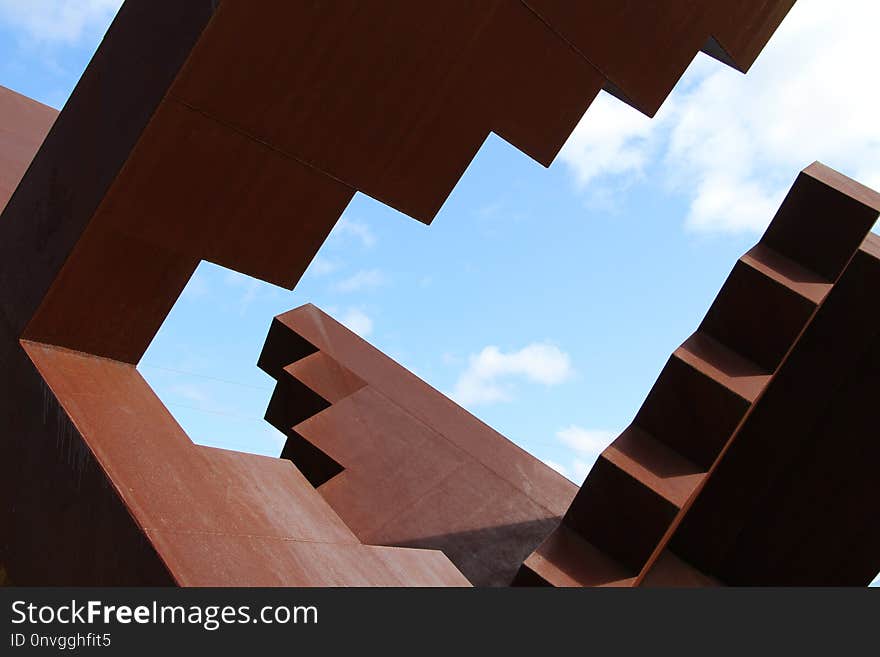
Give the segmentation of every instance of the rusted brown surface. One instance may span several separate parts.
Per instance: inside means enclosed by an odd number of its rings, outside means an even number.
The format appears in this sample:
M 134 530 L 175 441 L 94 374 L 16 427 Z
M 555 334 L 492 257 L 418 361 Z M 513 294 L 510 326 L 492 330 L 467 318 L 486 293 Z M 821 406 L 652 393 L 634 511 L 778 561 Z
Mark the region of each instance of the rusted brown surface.
M 795 1 L 746 0 L 739 2 L 706 2 L 702 0 L 665 0 L 657 2 L 623 2 L 619 0 L 592 0 L 588 2 L 570 2 L 566 0 L 521 0 L 606 78 L 605 87 L 641 111 L 653 116 L 692 60 L 695 52 L 704 48 L 712 55 L 742 70 L 747 70 Z
M 46 394 L 60 401 L 56 413 L 65 413 L 72 423 L 61 440 L 73 443 L 67 448 L 84 451 L 76 442 L 79 437 L 115 490 L 134 523 L 150 541 L 175 583 L 193 585 L 432 585 L 467 585 L 467 581 L 439 554 L 385 550 L 363 545 L 289 461 L 198 446 L 190 441 L 133 366 L 37 343 L 26 342 L 22 345 L 46 383 Z M 75 470 L 81 467 L 76 455 L 69 464 Z
M 429 223 L 487 135 L 492 130 L 548 165 L 601 87 L 621 89 L 649 110 L 702 41 L 695 39 L 687 4 L 669 4 L 676 40 L 694 51 L 661 48 L 649 57 L 659 80 L 606 76 L 644 61 L 649 13 L 631 14 L 610 50 L 592 60 L 524 1 L 335 3 L 230 0 L 127 0 L 61 114 L 0 89 L 0 199 L 5 207 L 0 222 L 0 365 L 4 374 L 0 390 L 0 490 L 2 494 L 0 564 L 16 583 L 458 584 L 467 582 L 440 552 L 365 546 L 354 533 L 342 540 L 340 520 L 293 466 L 195 448 L 133 369 L 195 268 L 204 259 L 292 288 L 356 191 L 364 192 Z M 466 452 L 459 476 L 477 478 L 506 442 L 486 430 L 471 442 L 474 421 L 458 408 L 392 386 L 381 394 L 446 438 L 452 451 Z M 510 492 L 524 507 L 486 517 L 512 523 L 561 514 L 559 485 L 526 457 L 495 465 L 486 490 L 496 502 Z M 703 2 L 713 16 L 698 31 L 752 51 L 766 40 L 790 3 L 730 2 Z M 361 372 L 355 359 L 342 361 L 355 374 L 323 377 L 320 363 L 311 364 L 312 384 L 345 402 L 387 384 Z M 354 521 L 359 531 L 384 543 L 422 536 L 427 524 L 388 536 L 363 513 Z M 327 479 L 341 466 L 312 449 L 304 476 Z M 607 21 L 605 33 L 622 25 L 597 2 L 587 24 Z M 454 524 L 451 511 L 435 529 L 470 532 L 478 523 Z M 320 568 L 309 568 L 318 534 L 328 547 Z M 517 492 L 534 479 L 537 487 L 522 498 Z
M 642 580 L 640 585 L 648 588 L 655 587 L 700 588 L 722 586 L 719 581 L 706 575 L 682 560 L 669 550 L 664 550 L 659 556 Z
M 724 581 L 739 584 L 763 584 L 866 585 L 880 569 L 880 529 L 871 521 L 880 488 L 873 466 L 880 456 L 877 434 L 876 398 L 880 383 L 880 259 L 876 236 L 871 235 L 853 256 L 793 350 L 764 393 L 763 400 L 741 426 L 733 442 L 670 540 L 671 549 L 694 565 Z
M 279 316 L 273 323 L 260 365 L 279 380 L 266 417 L 289 438 L 285 453 L 318 487 L 318 491 L 361 540 L 371 544 L 441 549 L 474 585 L 509 585 L 520 564 L 558 522 L 577 490 L 575 485 L 504 438 L 314 306 L 307 305 Z M 337 466 L 328 471 L 324 467 L 329 461 Z
M 52 125 L 57 115 L 56 111 L 4 87 L 0 87 L 0 213 L 2 211 L 31 162 L 33 157 Z
M 815 585 L 866 585 L 880 569 L 880 530 L 869 521 L 880 484 L 870 470 L 880 456 L 873 405 L 880 382 L 880 240 L 869 232 L 880 214 L 880 195 L 816 162 L 800 174 L 759 244 L 738 261 L 698 329 L 670 358 L 631 426 L 602 453 L 555 533 L 526 560 L 517 583 L 564 586 L 591 585 L 598 581 L 650 586 L 738 584 Z

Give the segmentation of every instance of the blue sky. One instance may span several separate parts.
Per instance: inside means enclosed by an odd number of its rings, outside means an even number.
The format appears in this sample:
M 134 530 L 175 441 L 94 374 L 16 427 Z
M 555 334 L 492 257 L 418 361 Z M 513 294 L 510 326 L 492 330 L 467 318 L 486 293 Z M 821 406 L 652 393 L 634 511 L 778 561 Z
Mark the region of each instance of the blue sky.
M 817 159 L 873 187 L 880 188 L 880 102 L 874 32 L 880 21 L 880 2 L 800 0 L 747 77 L 700 54 L 652 121 L 604 93 L 597 99 L 554 164 L 546 170 L 496 136 L 491 135 L 429 228 L 359 193 L 294 292 L 290 292 L 203 262 L 138 367 L 195 442 L 277 456 L 283 438 L 261 419 L 274 383 L 254 366 L 272 317 L 304 302 L 314 302 L 517 443 L 579 483 L 602 448 L 631 420 L 671 351 L 695 329 L 736 259 L 757 240 L 799 170 Z M 117 0 L 0 0 L 0 83 L 60 109 L 121 2 Z

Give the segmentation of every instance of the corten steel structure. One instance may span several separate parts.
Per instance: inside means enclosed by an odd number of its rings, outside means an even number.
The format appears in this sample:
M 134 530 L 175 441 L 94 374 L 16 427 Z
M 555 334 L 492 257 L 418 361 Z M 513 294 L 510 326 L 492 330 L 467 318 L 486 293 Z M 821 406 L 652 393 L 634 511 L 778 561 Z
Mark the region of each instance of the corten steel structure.
M 880 214 L 880 194 L 815 162 L 800 174 L 760 242 L 738 261 L 696 332 L 673 353 L 632 423 L 600 456 L 558 527 L 526 561 L 516 580 L 521 583 L 563 586 L 606 585 L 752 585 L 867 585 L 880 570 L 880 527 L 871 521 L 880 493 L 880 481 L 871 471 L 880 458 L 875 405 L 880 383 L 880 236 L 869 232 Z
M 288 437 L 282 457 L 291 459 L 350 528 L 366 543 L 441 549 L 473 584 L 506 584 L 532 543 L 548 536 L 526 560 L 514 582 L 523 585 L 587 586 L 765 584 L 868 584 L 880 569 L 880 528 L 870 522 L 880 485 L 872 470 L 880 458 L 873 401 L 880 388 L 880 236 L 868 232 L 879 217 L 880 195 L 816 162 L 801 173 L 760 242 L 738 261 L 697 331 L 671 356 L 631 426 L 604 451 L 560 521 L 554 514 L 573 492 L 538 472 L 534 460 L 314 306 L 304 306 L 274 319 L 259 365 L 278 381 L 266 418 Z
M 278 381 L 265 418 L 288 437 L 281 456 L 292 461 L 355 534 L 365 543 L 441 550 L 474 585 L 510 585 L 522 561 L 555 528 L 577 491 L 576 486 L 480 421 L 311 304 L 275 318 L 258 364 Z
M 672 0 L 656 3 L 507 0 L 437 3 L 261 0 L 127 0 L 61 114 L 0 89 L 0 287 L 2 291 L 0 423 L 0 570 L 20 584 L 345 585 L 455 585 L 507 583 L 527 558 L 519 577 L 557 583 L 535 560 L 567 569 L 545 549 L 563 530 L 599 544 L 580 517 L 593 485 L 576 488 L 352 336 L 320 341 L 315 328 L 347 334 L 314 308 L 292 313 L 275 323 L 260 364 L 280 380 L 268 417 L 289 435 L 285 460 L 194 446 L 138 373 L 136 364 L 200 260 L 205 259 L 286 287 L 293 287 L 355 192 L 362 191 L 428 223 L 491 130 L 547 165 L 601 88 L 652 115 L 699 48 L 744 71 L 750 66 L 793 2 L 766 0 Z M 674 553 L 721 581 L 735 582 L 730 545 L 745 555 L 762 544 L 741 537 L 760 536 L 760 502 L 729 494 L 731 480 L 743 472 L 721 460 L 702 481 L 702 494 L 659 537 L 645 569 Z M 368 421 L 386 460 L 343 440 L 352 422 Z M 728 452 L 744 444 L 741 462 L 752 463 L 746 424 L 766 405 L 783 418 L 786 401 L 753 405 Z M 726 541 L 700 546 L 717 508 L 737 519 Z M 804 331 L 801 344 L 847 278 L 850 265 Z M 781 380 L 785 366 L 807 380 L 793 350 L 772 381 Z M 416 478 L 434 483 L 435 498 L 415 489 Z M 376 488 L 377 477 L 396 477 L 399 487 Z M 647 526 L 656 526 L 653 506 L 644 508 Z M 767 464 L 765 488 L 779 480 Z M 831 283 L 836 272 L 813 268 Z M 788 499 L 815 489 L 783 491 Z M 630 558 L 608 553 L 631 569 Z M 847 515 L 842 532 L 858 524 Z

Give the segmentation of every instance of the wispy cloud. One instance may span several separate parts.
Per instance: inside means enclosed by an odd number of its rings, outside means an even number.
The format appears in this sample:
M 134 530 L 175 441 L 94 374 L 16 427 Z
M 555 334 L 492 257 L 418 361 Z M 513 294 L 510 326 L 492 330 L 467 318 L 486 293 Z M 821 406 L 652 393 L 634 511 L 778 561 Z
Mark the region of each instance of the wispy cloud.
M 271 289 L 270 284 L 232 270 L 228 270 L 224 278 L 226 285 L 235 289 L 241 290 L 241 294 L 238 301 L 238 306 L 239 314 L 243 316 L 246 314 L 252 304 L 260 294 L 261 290 Z
M 876 115 L 880 100 L 880 85 L 874 83 L 876 63 L 875 30 L 880 21 L 880 3 L 870 0 L 843 0 L 831 3 L 820 0 L 799 0 L 747 76 L 700 55 L 653 121 L 639 115 L 632 109 L 603 95 L 595 102 L 559 156 L 581 187 L 601 178 L 604 183 L 637 178 L 651 166 L 662 172 L 663 182 L 687 197 L 690 206 L 686 221 L 687 229 L 707 233 L 759 232 L 768 224 L 797 171 L 817 159 L 874 187 L 880 186 L 880 142 L 876 128 Z
M 205 389 L 197 385 L 189 383 L 179 383 L 173 385 L 168 389 L 173 397 L 177 397 L 189 402 L 202 406 L 213 406 L 212 399 Z
M 475 216 L 481 219 L 488 219 L 496 217 L 500 215 L 504 208 L 504 204 L 502 200 L 498 200 L 493 202 L 482 205 L 473 212 Z
M 651 119 L 603 91 L 590 107 L 560 153 L 560 160 L 570 168 L 578 185 L 584 188 L 596 179 L 622 175 L 639 176 L 658 147 L 657 127 L 670 112 L 669 100 L 655 118 Z
M 333 287 L 335 291 L 347 293 L 359 291 L 379 287 L 385 284 L 387 280 L 385 275 L 379 270 L 374 269 L 368 270 L 361 270 L 350 276 L 336 283 Z
M 210 294 L 211 288 L 208 279 L 203 270 L 197 269 L 188 282 L 182 294 L 185 298 L 192 299 L 202 298 Z
M 588 429 L 575 425 L 571 425 L 558 431 L 556 437 L 563 445 L 572 451 L 573 456 L 569 465 L 561 465 L 555 462 L 545 462 L 565 476 L 576 483 L 582 483 L 602 451 L 612 442 L 619 432 L 615 431 Z
M 340 263 L 319 255 L 313 259 L 308 268 L 308 272 L 316 276 L 325 276 L 335 272 L 341 267 Z
M 377 239 L 367 223 L 350 218 L 344 217 L 337 222 L 332 234 L 340 236 L 353 238 L 361 242 L 362 245 L 367 248 L 373 247 L 376 243 Z
M 347 311 L 340 317 L 338 321 L 355 333 L 364 338 L 368 336 L 372 333 L 374 324 L 372 319 L 363 311 L 359 309 L 353 308 Z
M 616 436 L 616 432 L 605 430 L 595 430 L 585 429 L 576 425 L 571 425 L 557 432 L 557 437 L 562 443 L 580 453 L 585 454 L 598 454 L 606 448 Z
M 0 20 L 24 32 L 32 41 L 49 44 L 57 43 L 67 45 L 76 45 L 95 29 L 104 29 L 122 4 L 122 0 L 0 0 Z
M 543 462 L 548 466 L 555 470 L 564 476 L 568 478 L 570 477 L 568 468 L 565 466 L 552 460 L 544 459 Z
M 512 398 L 513 388 L 511 380 L 520 379 L 547 386 L 558 385 L 570 379 L 574 373 L 569 355 L 554 345 L 546 343 L 532 343 L 519 350 L 505 353 L 495 346 L 487 346 L 477 354 L 471 356 L 467 367 L 457 380 L 451 396 L 459 403 L 466 406 L 508 401 Z

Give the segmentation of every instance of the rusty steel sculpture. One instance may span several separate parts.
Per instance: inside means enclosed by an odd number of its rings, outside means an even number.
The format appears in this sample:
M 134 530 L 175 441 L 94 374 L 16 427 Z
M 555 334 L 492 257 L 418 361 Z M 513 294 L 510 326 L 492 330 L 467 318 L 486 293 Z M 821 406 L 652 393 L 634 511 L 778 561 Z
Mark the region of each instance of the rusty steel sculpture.
M 868 517 L 879 486 L 868 469 L 879 455 L 871 409 L 880 376 L 880 244 L 868 233 L 880 209 L 879 195 L 817 164 L 803 171 L 761 242 L 739 261 L 699 329 L 671 358 L 632 425 L 605 451 L 580 490 L 311 305 L 275 318 L 258 364 L 278 382 L 265 418 L 288 436 L 280 459 L 194 445 L 136 370 L 136 365 L 201 259 L 292 289 L 357 190 L 429 224 L 490 131 L 548 166 L 601 88 L 653 116 L 699 49 L 745 72 L 793 5 L 793 0 L 669 0 L 653 3 L 544 0 L 405 2 L 250 0 L 127 0 L 61 113 L 0 87 L 0 528 L 0 580 L 21 584 L 470 586 L 474 585 L 865 584 L 880 568 L 880 529 Z

